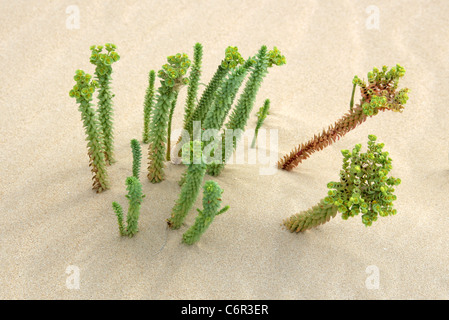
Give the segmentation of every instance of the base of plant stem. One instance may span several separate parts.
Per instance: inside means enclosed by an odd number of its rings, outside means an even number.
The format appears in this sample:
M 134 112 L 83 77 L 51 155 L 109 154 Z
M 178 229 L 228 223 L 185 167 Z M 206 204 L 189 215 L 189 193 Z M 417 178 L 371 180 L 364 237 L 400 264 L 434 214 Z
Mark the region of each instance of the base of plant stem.
M 257 136 L 254 136 L 254 137 L 251 144 L 251 148 L 253 148 L 254 149 L 256 145 Z
M 322 199 L 318 204 L 307 210 L 294 215 L 283 221 L 284 226 L 291 232 L 302 232 L 308 229 L 316 227 L 329 221 L 330 219 L 335 217 L 338 211 L 336 206 L 332 204 L 326 204 Z

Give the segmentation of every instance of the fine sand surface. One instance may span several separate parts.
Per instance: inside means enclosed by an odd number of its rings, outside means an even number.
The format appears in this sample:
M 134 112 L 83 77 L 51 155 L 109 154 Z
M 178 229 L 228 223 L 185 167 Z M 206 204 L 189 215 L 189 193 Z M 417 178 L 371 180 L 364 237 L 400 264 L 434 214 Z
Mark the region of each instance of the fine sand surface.
M 379 30 L 366 28 L 367 9 L 374 1 L 171 1 L 76 1 L 1 1 L 0 58 L 1 79 L 0 114 L 0 299 L 110 299 L 420 299 L 449 298 L 449 199 L 449 139 L 447 135 L 449 90 L 449 31 L 447 20 L 449 5 L 448 1 L 375 1 L 379 10 Z M 255 54 L 261 45 L 277 46 L 287 58 L 287 65 L 271 69 L 260 90 L 248 127 L 251 132 L 256 124 L 255 113 L 267 97 L 271 99 L 271 112 L 263 127 L 279 130 L 279 148 L 275 158 L 284 154 L 342 116 L 348 109 L 353 75 L 363 77 L 375 66 L 402 64 L 407 72 L 400 85 L 411 89 L 410 98 L 403 113 L 384 112 L 372 118 L 335 144 L 312 156 L 292 172 L 278 171 L 273 175 L 259 175 L 259 164 L 229 165 L 216 180 L 224 190 L 223 202 L 232 208 L 217 218 L 198 244 L 189 247 L 181 243 L 182 234 L 195 220 L 193 209 L 184 226 L 178 231 L 167 230 L 166 222 L 180 189 L 177 182 L 184 169 L 181 165 L 166 164 L 167 180 L 153 186 L 146 177 L 146 156 L 143 162 L 141 179 L 146 197 L 142 205 L 139 234 L 132 239 L 120 237 L 111 202 L 118 201 L 127 209 L 124 180 L 131 174 L 132 157 L 129 142 L 134 138 L 141 140 L 143 120 L 143 102 L 150 69 L 158 70 L 168 56 L 183 51 L 191 57 L 196 41 L 204 45 L 202 82 L 209 82 L 228 45 L 237 46 L 244 57 Z M 394 160 L 393 176 L 403 179 L 397 189 L 396 216 L 380 219 L 367 229 L 358 217 L 343 221 L 339 215 L 327 224 L 301 234 L 293 234 L 281 229 L 282 220 L 317 203 L 327 192 L 326 183 L 337 179 L 341 164 L 340 150 L 362 143 L 365 150 L 368 134 L 376 134 Z M 121 60 L 114 65 L 115 145 L 118 162 L 108 169 L 112 188 L 99 195 L 92 191 L 84 131 L 76 102 L 67 94 L 74 84 L 73 76 L 76 68 L 92 73 L 95 68 L 89 63 L 90 45 L 116 43 Z M 66 7 L 76 4 L 80 11 L 80 29 L 66 28 Z M 66 268 L 75 265 L 80 272 L 80 290 L 68 290 Z M 173 129 L 181 128 L 186 92 L 184 88 L 174 118 Z M 380 287 L 371 290 L 369 284 L 377 267 Z M 201 196 L 195 206 L 201 207 Z

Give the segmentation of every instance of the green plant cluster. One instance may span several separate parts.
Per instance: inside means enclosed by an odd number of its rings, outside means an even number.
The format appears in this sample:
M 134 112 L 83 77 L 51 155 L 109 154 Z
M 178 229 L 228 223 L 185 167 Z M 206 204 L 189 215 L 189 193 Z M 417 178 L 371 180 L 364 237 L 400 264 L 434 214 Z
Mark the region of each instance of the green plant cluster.
M 167 57 L 168 63 L 163 65 L 161 70 L 158 72 L 158 76 L 164 81 L 165 86 L 170 87 L 176 87 L 180 85 L 184 85 L 188 84 L 189 80 L 188 78 L 184 77 L 191 64 L 191 62 L 188 57 L 185 53 L 178 53 L 178 54 Z
M 281 54 L 280 50 L 275 46 L 273 49 L 268 52 L 268 67 L 272 67 L 273 65 L 280 66 L 286 64 L 286 60 L 285 56 Z
M 221 62 L 212 78 L 206 87 L 196 107 L 184 123 L 184 130 L 188 131 L 191 137 L 193 137 L 193 121 L 200 121 L 202 128 L 207 114 L 214 100 L 216 91 L 218 90 L 229 71 L 244 63 L 244 60 L 238 51 L 238 48 L 229 46 L 225 51 L 225 58 Z
M 204 125 L 204 129 L 221 129 L 228 114 L 232 107 L 232 105 L 240 87 L 249 71 L 250 71 L 252 66 L 256 63 L 254 59 L 251 58 L 246 60 L 244 64 L 236 68 L 229 74 L 228 78 L 224 80 L 216 92 L 213 102 L 205 118 Z
M 105 75 L 112 72 L 112 68 L 111 65 L 115 62 L 117 62 L 120 58 L 119 54 L 115 51 L 116 49 L 116 45 L 110 43 L 106 43 L 105 46 L 100 45 L 96 46 L 94 45 L 90 47 L 92 53 L 90 58 L 90 62 L 95 65 L 96 65 L 98 69 L 98 73 L 101 75 Z M 103 47 L 107 53 L 102 53 Z
M 225 58 L 221 63 L 221 67 L 225 69 L 232 69 L 236 68 L 239 64 L 243 64 L 245 61 L 242 57 L 240 53 L 239 54 L 238 49 L 239 48 L 230 46 L 226 48 L 225 53 Z
M 392 204 L 396 199 L 394 186 L 401 184 L 401 180 L 388 175 L 392 167 L 392 160 L 387 152 L 383 150 L 384 144 L 374 142 L 378 139 L 373 135 L 368 135 L 368 149 L 366 153 L 360 153 L 361 145 L 357 144 L 352 151 L 342 149 L 343 163 L 339 182 L 331 182 L 326 186 L 330 189 L 327 196 L 317 205 L 308 210 L 304 211 L 292 216 L 284 221 L 284 225 L 291 231 L 300 232 L 327 222 L 339 212 L 344 220 L 362 213 L 362 221 L 365 226 L 371 226 L 373 222 L 377 220 L 379 216 L 384 217 L 397 214 Z
M 254 137 L 252 141 L 251 147 L 254 148 L 255 148 L 255 144 L 257 139 L 258 133 L 258 132 L 262 126 L 265 119 L 266 119 L 267 115 L 269 115 L 270 101 L 269 99 L 266 99 L 263 106 L 262 106 L 256 114 L 257 118 L 257 121 L 255 130 Z
M 110 86 L 112 70 L 112 64 L 120 59 L 119 55 L 116 51 L 116 45 L 108 43 L 103 46 L 90 46 L 91 52 L 90 62 L 96 66 L 95 73 L 99 85 L 98 102 L 98 108 L 99 120 L 103 137 L 105 160 L 107 164 L 111 164 L 115 162 L 114 156 L 113 135 L 113 106 L 112 99 L 114 95 L 111 90 Z M 104 47 L 107 53 L 102 53 Z
M 314 135 L 308 142 L 303 143 L 296 147 L 288 154 L 282 157 L 278 162 L 278 168 L 290 171 L 308 158 L 315 152 L 322 150 L 333 143 L 358 126 L 366 121 L 368 117 L 376 115 L 381 111 L 385 111 L 390 110 L 394 112 L 402 112 L 407 101 L 409 89 L 405 88 L 398 90 L 399 80 L 405 73 L 405 69 L 399 65 L 397 65 L 389 70 L 387 66 L 384 66 L 381 71 L 375 67 L 372 72 L 368 73 L 369 84 L 355 76 L 353 80 L 353 88 L 350 103 L 349 113 L 345 115 L 326 129 L 319 133 Z M 358 85 L 360 88 L 361 96 L 360 103 L 354 107 L 354 100 L 355 90 Z
M 363 100 L 361 105 L 364 113 L 369 116 L 375 115 L 383 108 L 400 112 L 404 107 L 408 99 L 408 95 L 409 89 L 403 88 L 396 92 L 400 78 L 405 75 L 405 69 L 398 64 L 389 70 L 387 66 L 383 66 L 381 71 L 377 68 L 373 68 L 373 71 L 367 72 L 368 84 L 356 76 L 354 77 L 353 82 L 354 86 L 360 86 L 362 92 Z
M 168 224 L 171 229 L 176 229 L 180 228 L 186 217 L 192 208 L 198 196 L 200 188 L 202 184 L 206 169 L 206 166 L 202 160 L 202 143 L 199 141 L 194 141 L 187 145 L 187 144 L 183 146 L 183 158 L 187 158 L 187 154 L 189 154 L 189 164 L 185 175 L 183 181 L 180 194 L 172 210 L 171 217 L 167 220 Z M 195 163 L 198 158 L 200 163 Z
M 148 157 L 149 160 L 148 175 L 149 180 L 153 183 L 158 183 L 165 179 L 164 167 L 164 163 L 167 146 L 167 133 L 170 111 L 181 87 L 188 82 L 188 78 L 184 77 L 191 63 L 186 54 L 177 54 L 167 58 L 169 64 L 165 64 L 157 74 L 161 79 L 161 85 L 158 90 L 157 101 L 153 110 L 150 126 Z
M 126 196 L 128 200 L 129 204 L 127 216 L 126 228 L 124 222 L 123 210 L 120 204 L 114 201 L 112 204 L 113 209 L 116 214 L 118 222 L 120 235 L 125 236 L 133 237 L 138 231 L 138 222 L 140 214 L 140 209 L 142 201 L 145 196 L 142 191 L 142 186 L 138 178 L 131 176 L 126 179 L 126 184 L 128 193 Z
M 104 151 L 104 147 L 100 132 L 101 131 L 96 112 L 93 108 L 91 103 L 92 99 L 92 95 L 98 86 L 98 81 L 92 80 L 91 74 L 87 74 L 82 70 L 77 70 L 74 77 L 76 83 L 70 91 L 68 96 L 75 98 L 77 103 L 79 104 L 79 109 L 87 137 L 86 140 L 88 141 L 87 145 L 90 162 L 91 170 L 93 174 L 93 189 L 99 192 L 101 192 L 109 188 L 108 173 L 107 175 Z
M 139 178 L 141 159 L 141 150 L 140 145 L 137 139 L 131 139 L 131 147 L 133 158 L 133 163 L 132 168 L 133 176 L 128 177 L 125 182 L 127 187 L 128 194 L 126 196 L 129 203 L 127 216 L 126 229 L 123 220 L 124 219 L 122 207 L 117 202 L 113 202 L 112 205 L 113 209 L 116 214 L 118 221 L 120 235 L 132 237 L 138 232 L 138 221 L 140 214 L 140 209 L 144 196 L 142 189 L 142 185 Z
M 183 242 L 189 245 L 196 243 L 208 228 L 216 216 L 221 214 L 225 212 L 229 209 L 229 206 L 226 206 L 220 210 L 222 199 L 221 201 L 221 196 L 223 191 L 217 183 L 210 180 L 205 182 L 203 189 L 204 190 L 202 204 L 203 202 L 203 210 L 197 209 L 198 215 L 195 220 L 195 222 L 183 235 Z
M 340 174 L 340 182 L 330 182 L 328 185 L 329 190 L 328 195 L 324 200 L 326 204 L 332 204 L 336 206 L 338 211 L 342 213 L 342 219 L 347 219 L 362 213 L 362 221 L 366 226 L 370 226 L 379 216 L 383 217 L 396 214 L 396 209 L 393 208 L 393 203 L 397 197 L 392 193 L 395 191 L 394 187 L 400 184 L 401 180 L 388 175 L 392 167 L 392 160 L 389 156 L 389 152 L 383 151 L 384 144 L 375 142 L 377 138 L 373 135 L 369 135 L 368 148 L 367 153 L 360 153 L 361 145 L 357 144 L 351 152 L 348 150 L 342 150 L 343 160 L 343 165 Z
M 230 118 L 226 125 L 225 124 L 226 129 L 231 129 L 235 131 L 235 137 L 233 141 L 233 148 L 226 148 L 223 143 L 222 158 L 223 156 L 222 163 L 212 163 L 207 166 L 207 173 L 213 176 L 219 175 L 235 149 L 238 141 L 240 138 L 239 132 L 243 132 L 246 125 L 255 102 L 258 91 L 264 78 L 267 74 L 269 65 L 281 65 L 285 63 L 285 59 L 276 48 L 267 52 L 267 48 L 264 44 L 261 48 L 255 58 L 256 63 L 246 84 L 243 92 L 239 98 L 238 102 L 230 116 Z M 222 136 L 222 141 L 225 141 L 225 133 Z

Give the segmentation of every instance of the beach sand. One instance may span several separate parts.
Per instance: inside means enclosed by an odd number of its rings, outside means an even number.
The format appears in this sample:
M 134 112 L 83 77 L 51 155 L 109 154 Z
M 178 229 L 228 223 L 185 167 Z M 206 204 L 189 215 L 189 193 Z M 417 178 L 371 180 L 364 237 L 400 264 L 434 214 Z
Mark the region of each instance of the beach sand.
M 1 6 L 0 187 L 0 299 L 449 299 L 449 199 L 449 139 L 447 134 L 449 90 L 449 28 L 447 22 L 449 3 L 445 1 L 375 1 L 379 12 L 379 30 L 367 27 L 372 1 L 174 1 L 169 3 L 157 1 L 1 1 Z M 276 158 L 309 139 L 347 112 L 354 74 L 366 80 L 366 73 L 376 66 L 401 64 L 407 71 L 399 86 L 411 88 L 410 98 L 403 113 L 386 112 L 369 119 L 338 142 L 311 157 L 291 172 L 277 170 L 274 175 L 259 175 L 262 164 L 229 165 L 216 180 L 224 190 L 222 203 L 230 205 L 230 210 L 217 218 L 195 246 L 181 244 L 182 235 L 194 221 L 196 215 L 193 209 L 180 231 L 167 230 L 166 221 L 181 189 L 177 183 L 185 166 L 167 163 L 167 180 L 153 186 L 146 177 L 147 144 L 142 146 L 144 155 L 141 179 L 146 197 L 142 205 L 138 234 L 133 239 L 120 237 L 111 202 L 118 201 L 127 209 L 125 178 L 131 175 L 132 154 L 129 144 L 132 138 L 142 140 L 143 102 L 150 69 L 159 70 L 168 55 L 183 51 L 193 58 L 193 45 L 200 41 L 204 47 L 202 83 L 209 82 L 228 45 L 237 46 L 245 58 L 256 53 L 262 45 L 277 46 L 288 60 L 285 66 L 271 68 L 263 83 L 247 127 L 251 133 L 256 123 L 255 114 L 266 98 L 271 99 L 271 112 L 264 124 L 265 129 L 278 129 L 279 143 Z M 392 175 L 403 180 L 396 190 L 398 215 L 379 220 L 367 229 L 358 217 L 343 221 L 340 215 L 320 227 L 300 234 L 290 233 L 281 227 L 282 220 L 315 204 L 326 195 L 328 182 L 337 180 L 341 164 L 341 151 L 361 142 L 365 150 L 368 134 L 375 134 L 393 159 Z M 108 169 L 112 189 L 100 194 L 92 192 L 85 137 L 76 101 L 67 94 L 74 84 L 73 75 L 77 68 L 93 74 L 94 68 L 89 62 L 90 45 L 115 43 L 122 60 L 113 65 L 114 119 L 116 163 Z M 180 93 L 173 129 L 181 129 L 186 89 Z M 79 290 L 67 287 L 69 265 L 79 270 Z M 68 29 L 67 21 L 73 12 L 70 5 L 76 5 L 80 13 L 79 29 Z M 378 288 L 369 284 L 377 276 Z M 194 207 L 202 208 L 200 196 Z

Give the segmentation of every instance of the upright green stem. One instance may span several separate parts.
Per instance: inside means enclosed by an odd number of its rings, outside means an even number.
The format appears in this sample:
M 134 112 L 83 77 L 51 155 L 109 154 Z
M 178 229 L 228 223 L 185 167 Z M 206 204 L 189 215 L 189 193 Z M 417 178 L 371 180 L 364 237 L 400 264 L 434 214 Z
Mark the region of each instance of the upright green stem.
M 203 188 L 204 189 L 203 198 L 203 210 L 197 210 L 199 214 L 196 219 L 194 224 L 183 234 L 183 242 L 190 245 L 198 241 L 203 233 L 206 231 L 216 216 L 221 214 L 225 212 L 229 209 L 229 205 L 219 210 L 221 205 L 221 196 L 223 191 L 217 183 L 213 181 L 206 181 L 206 182 Z
M 181 87 L 188 83 L 188 78 L 183 77 L 186 73 L 190 65 L 190 61 L 185 53 L 167 57 L 169 63 L 164 65 L 157 75 L 161 78 L 161 85 L 158 91 L 157 101 L 153 111 L 150 126 L 150 141 L 148 153 L 149 164 L 148 171 L 148 178 L 153 183 L 158 183 L 165 179 L 164 166 L 164 162 L 166 154 L 167 132 L 168 122 L 170 115 L 170 111 Z
M 195 109 L 196 102 L 199 82 L 201 74 L 202 57 L 203 53 L 203 48 L 200 43 L 196 43 L 194 47 L 194 60 L 190 74 L 189 79 L 189 83 L 187 91 L 187 97 L 185 109 L 184 122 L 184 127 L 187 128 L 187 123 L 192 115 Z
M 158 183 L 165 179 L 164 166 L 166 146 L 166 138 L 169 113 L 175 94 L 172 88 L 163 85 L 158 90 L 159 94 L 157 98 L 157 102 L 153 111 L 153 115 L 151 120 L 150 133 L 150 141 L 148 153 L 149 164 L 148 169 L 148 178 L 153 183 Z
M 141 162 L 141 158 L 142 154 L 140 145 L 137 139 L 133 139 L 132 141 L 131 139 L 131 145 L 133 157 L 133 166 L 132 170 L 133 172 L 133 176 L 139 179 Z
M 258 120 L 256 125 L 254 137 L 252 141 L 251 148 L 255 148 L 255 145 L 257 138 L 259 130 L 263 124 L 263 123 L 265 119 L 269 113 L 270 104 L 270 100 L 268 99 L 266 99 L 264 103 L 264 106 L 260 108 L 257 114 Z
M 142 186 L 138 178 L 131 176 L 126 179 L 126 182 L 128 193 L 126 196 L 129 203 L 127 217 L 127 227 L 125 228 L 123 220 L 123 210 L 120 204 L 113 202 L 112 205 L 114 211 L 117 217 L 120 235 L 125 236 L 133 237 L 138 231 L 138 221 L 140 214 L 140 209 L 142 201 L 145 196 L 142 191 Z
M 352 95 L 351 93 L 350 107 L 350 111 L 354 110 L 353 109 L 354 102 L 354 98 L 355 92 L 357 85 L 355 82 L 353 85 Z
M 168 224 L 171 229 L 176 229 L 180 228 L 185 219 L 185 218 L 192 208 L 197 198 L 203 179 L 206 170 L 206 166 L 204 163 L 198 164 L 191 163 L 188 167 L 186 177 L 181 189 L 180 195 L 174 206 L 172 210 L 171 217 L 168 221 Z
M 127 235 L 126 229 L 124 225 L 124 219 L 123 210 L 120 204 L 116 202 L 113 202 L 112 204 L 113 210 L 115 213 L 117 217 L 118 222 L 119 230 L 120 235 L 123 236 Z
M 93 64 L 96 65 L 95 74 L 99 83 L 98 104 L 98 110 L 100 126 L 103 138 L 105 158 L 106 164 L 111 164 L 115 162 L 114 155 L 113 128 L 113 105 L 112 101 L 113 95 L 110 86 L 112 70 L 111 63 L 118 61 L 121 57 L 115 52 L 116 46 L 113 44 L 107 43 L 105 46 L 107 53 L 101 53 L 103 46 L 91 46 L 92 54 L 89 61 Z
M 167 137 L 167 145 L 166 160 L 169 161 L 170 161 L 171 146 L 171 127 L 173 114 L 175 109 L 178 96 L 178 91 L 175 91 L 174 93 L 174 97 L 171 105 L 168 122 Z
M 101 192 L 109 188 L 108 175 L 107 175 L 104 151 L 104 146 L 102 141 L 97 117 L 91 103 L 93 94 L 98 84 L 95 80 L 91 81 L 92 76 L 83 72 L 82 70 L 77 70 L 74 78 L 77 83 L 69 93 L 70 96 L 76 98 L 77 103 L 79 103 L 79 109 L 85 130 L 87 138 L 88 155 L 90 160 L 89 165 L 93 174 L 93 189 L 99 192 Z
M 149 85 L 146 92 L 144 104 L 144 122 L 143 139 L 143 143 L 147 144 L 148 143 L 150 138 L 149 133 L 149 129 L 151 113 L 152 109 L 154 105 L 154 95 L 155 91 L 154 89 L 155 75 L 155 71 L 151 70 L 149 74 Z
M 142 186 L 140 182 L 137 178 L 133 177 L 128 177 L 126 182 L 127 186 L 128 193 L 127 197 L 129 202 L 129 205 L 127 217 L 127 235 L 132 238 L 138 231 L 138 221 L 140 214 L 140 207 L 144 197 L 146 196 L 142 192 Z

